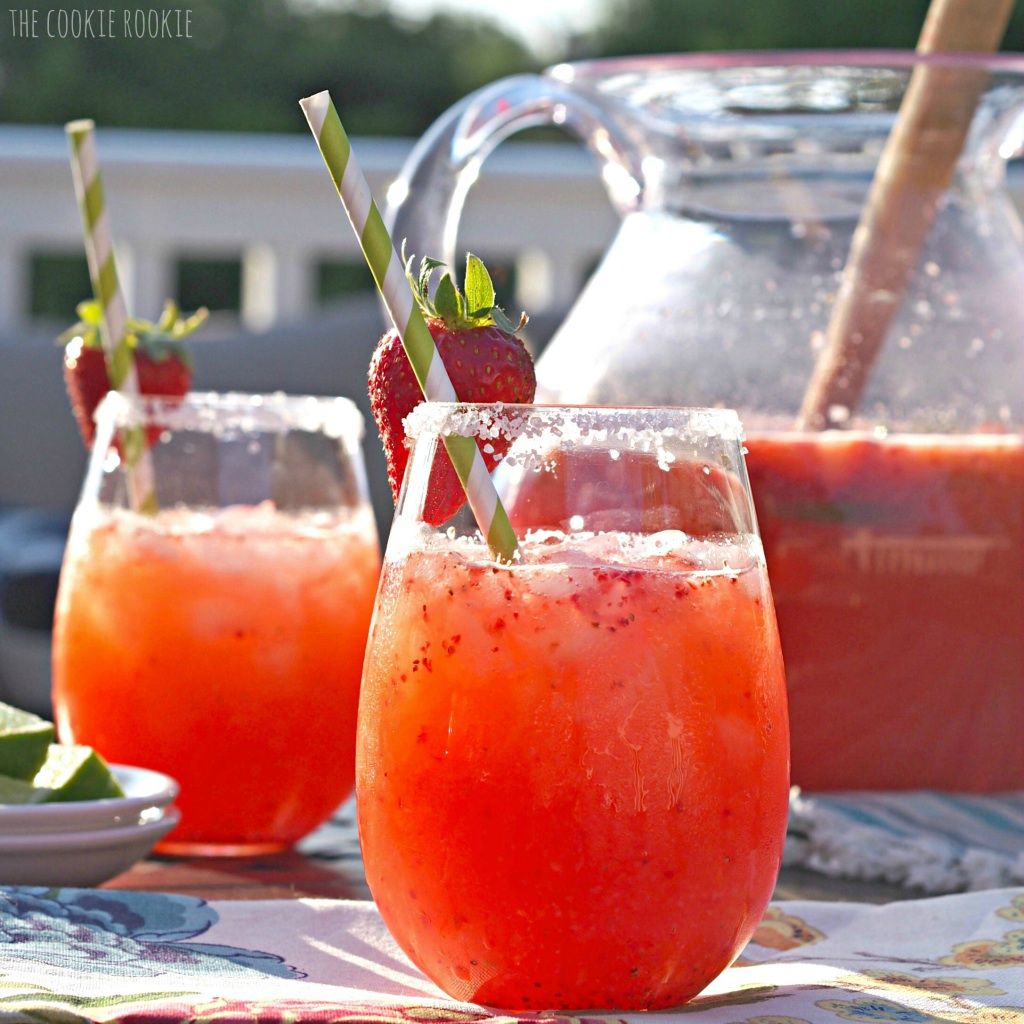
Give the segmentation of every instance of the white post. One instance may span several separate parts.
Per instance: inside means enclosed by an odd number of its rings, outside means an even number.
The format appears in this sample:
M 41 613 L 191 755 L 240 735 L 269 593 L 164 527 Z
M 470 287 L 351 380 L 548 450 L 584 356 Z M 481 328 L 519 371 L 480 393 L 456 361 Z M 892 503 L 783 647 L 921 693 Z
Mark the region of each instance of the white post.
M 516 304 L 539 313 L 544 311 L 566 309 L 575 301 L 583 285 L 588 265 L 585 253 L 574 251 L 552 252 L 531 248 L 523 251 L 516 261 L 516 273 L 517 287 Z
M 243 321 L 247 327 L 257 330 L 264 330 L 279 322 L 300 317 L 311 309 L 314 297 L 313 262 L 307 250 L 296 246 L 283 247 L 262 244 L 248 248 L 243 255 L 241 310 Z
M 0 330 L 12 329 L 28 320 L 29 312 L 29 293 L 30 283 L 28 269 L 28 254 L 25 248 L 15 239 L 0 237 Z
M 174 297 L 174 254 L 166 247 L 147 241 L 143 242 L 133 242 L 125 248 L 122 271 L 129 310 L 132 315 L 156 322 L 166 301 Z

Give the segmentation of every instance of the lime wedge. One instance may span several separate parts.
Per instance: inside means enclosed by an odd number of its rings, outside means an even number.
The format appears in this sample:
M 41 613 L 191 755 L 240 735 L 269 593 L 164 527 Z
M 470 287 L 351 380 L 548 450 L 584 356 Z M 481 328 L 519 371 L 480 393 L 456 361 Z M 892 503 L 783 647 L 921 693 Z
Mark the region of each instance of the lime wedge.
M 46 759 L 48 750 L 54 739 L 54 726 L 35 715 L 0 702 L 0 774 L 15 779 L 32 780 Z
M 46 797 L 49 790 L 37 787 L 31 783 L 23 780 L 0 775 L 0 804 L 32 804 L 42 802 Z
M 102 757 L 90 747 L 78 745 L 51 745 L 45 761 L 33 780 L 34 788 L 47 790 L 41 802 L 57 802 L 99 799 L 124 796 L 124 792 Z

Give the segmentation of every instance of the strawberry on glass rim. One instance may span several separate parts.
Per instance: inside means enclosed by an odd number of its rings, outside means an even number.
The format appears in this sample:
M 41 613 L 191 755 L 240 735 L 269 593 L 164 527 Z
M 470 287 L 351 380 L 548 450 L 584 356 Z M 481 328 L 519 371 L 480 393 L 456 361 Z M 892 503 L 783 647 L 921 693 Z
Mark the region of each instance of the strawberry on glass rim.
M 450 273 L 443 273 L 432 298 L 429 293 L 433 273 L 446 265 L 430 257 L 422 259 L 418 277 L 412 273 L 413 256 L 405 260 L 406 276 L 459 400 L 468 403 L 532 403 L 536 386 L 533 361 L 522 339 L 516 336 L 528 320 L 524 313 L 515 324 L 496 303 L 493 282 L 482 260 L 470 253 L 467 257 L 463 291 L 459 290 Z M 397 502 L 409 455 L 403 421 L 424 398 L 396 329 L 382 335 L 371 359 L 368 384 L 371 408 L 383 443 L 391 489 Z M 447 452 L 439 447 L 429 481 L 423 519 L 437 526 L 453 516 L 465 503 L 465 494 Z M 491 451 L 482 452 L 488 470 L 493 469 L 505 452 L 497 438 Z
M 182 316 L 176 303 L 168 300 L 157 323 L 132 318 L 127 321 L 125 343 L 117 352 L 129 354 L 134 360 L 140 394 L 180 398 L 190 389 L 193 369 L 192 358 L 183 341 L 205 321 L 209 312 L 203 307 L 189 316 Z M 97 406 L 110 389 L 107 361 L 101 338 L 102 309 L 96 301 L 84 301 L 77 306 L 79 321 L 57 339 L 64 347 L 64 380 L 74 415 L 86 446 L 91 448 L 95 433 L 93 417 Z

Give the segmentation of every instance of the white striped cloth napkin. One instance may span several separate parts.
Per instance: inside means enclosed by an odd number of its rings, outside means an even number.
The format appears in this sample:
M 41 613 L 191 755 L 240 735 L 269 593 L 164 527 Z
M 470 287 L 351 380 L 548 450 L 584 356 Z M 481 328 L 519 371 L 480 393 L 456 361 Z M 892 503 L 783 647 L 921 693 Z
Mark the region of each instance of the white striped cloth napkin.
M 890 882 L 932 894 L 1003 887 L 1024 883 L 1024 792 L 984 795 L 942 793 L 929 791 L 805 794 L 794 788 L 791 794 L 789 823 L 784 864 L 805 867 L 830 876 Z

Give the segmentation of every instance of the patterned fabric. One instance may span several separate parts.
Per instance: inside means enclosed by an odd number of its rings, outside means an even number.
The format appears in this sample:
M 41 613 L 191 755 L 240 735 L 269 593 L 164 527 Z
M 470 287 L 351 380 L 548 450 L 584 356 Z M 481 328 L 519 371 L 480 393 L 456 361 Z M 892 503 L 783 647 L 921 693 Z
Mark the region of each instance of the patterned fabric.
M 1024 791 L 987 796 L 929 792 L 858 792 L 804 795 L 795 789 L 791 795 L 785 864 L 805 867 L 831 876 L 891 882 L 933 894 L 1024 885 Z
M 739 961 L 688 1006 L 654 1015 L 592 1014 L 582 1017 L 540 1013 L 519 1018 L 448 999 L 409 963 L 391 940 L 373 905 L 362 901 L 299 900 L 217 902 L 151 893 L 70 889 L 0 888 L 0 1021 L 77 1023 L 87 1021 L 156 1022 L 345 1022 L 349 1024 L 497 1024 L 523 1019 L 540 1024 L 597 1024 L 606 1020 L 650 1024 L 654 1019 L 697 1024 L 840 1024 L 845 1021 L 891 1024 L 1024 1024 L 1024 889 L 989 891 L 875 906 L 839 903 L 787 902 L 772 905 Z

